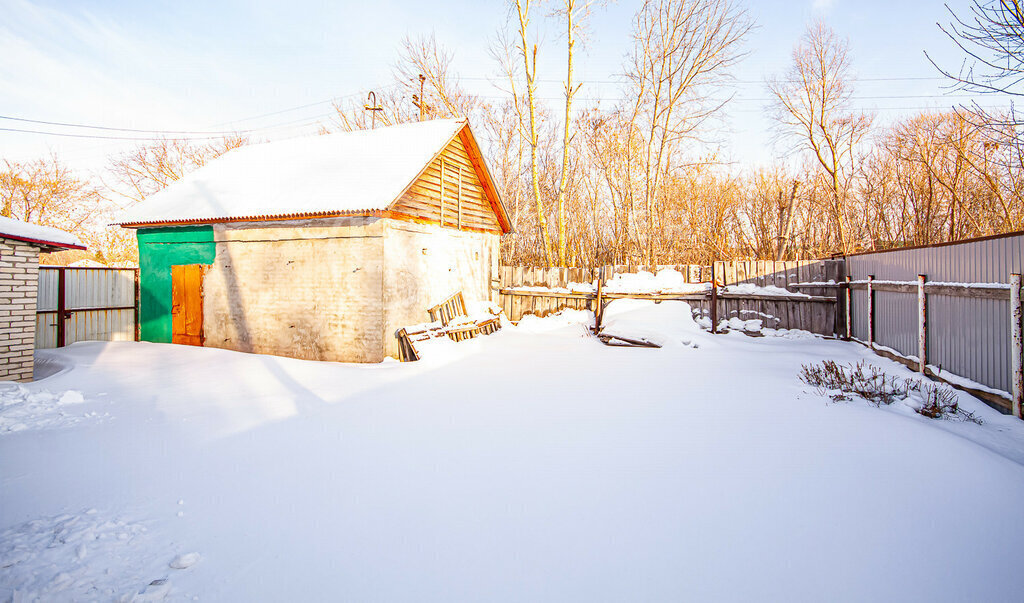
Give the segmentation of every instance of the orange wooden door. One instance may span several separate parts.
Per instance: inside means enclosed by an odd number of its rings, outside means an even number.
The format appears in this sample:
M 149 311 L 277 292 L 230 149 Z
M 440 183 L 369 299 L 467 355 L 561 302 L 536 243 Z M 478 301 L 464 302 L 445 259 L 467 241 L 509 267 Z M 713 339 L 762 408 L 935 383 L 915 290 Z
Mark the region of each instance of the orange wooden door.
M 203 346 L 203 307 L 202 286 L 203 266 L 197 264 L 172 266 L 172 343 Z

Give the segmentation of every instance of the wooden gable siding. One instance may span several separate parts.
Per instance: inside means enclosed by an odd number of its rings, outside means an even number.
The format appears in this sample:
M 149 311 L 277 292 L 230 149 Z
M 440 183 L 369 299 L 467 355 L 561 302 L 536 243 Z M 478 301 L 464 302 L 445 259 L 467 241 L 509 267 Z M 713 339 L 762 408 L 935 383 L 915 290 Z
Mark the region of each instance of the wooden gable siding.
M 444 198 L 443 209 L 443 226 L 458 229 L 460 225 L 460 205 L 461 209 L 461 227 L 466 230 L 484 231 L 501 234 L 502 230 L 461 136 L 453 139 L 445 149 L 427 168 L 395 204 L 391 206 L 390 211 L 410 216 L 434 224 L 442 224 L 442 207 L 441 186 L 443 169 Z M 461 177 L 461 204 L 460 199 L 460 173 Z

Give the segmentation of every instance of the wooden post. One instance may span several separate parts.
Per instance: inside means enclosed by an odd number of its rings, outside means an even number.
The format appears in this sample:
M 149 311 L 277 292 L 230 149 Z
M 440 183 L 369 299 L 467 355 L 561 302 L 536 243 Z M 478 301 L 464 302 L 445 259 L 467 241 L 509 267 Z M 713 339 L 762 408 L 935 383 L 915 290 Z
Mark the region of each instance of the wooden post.
M 710 295 L 710 308 L 711 330 L 712 335 L 717 333 L 718 312 L 717 309 L 717 284 L 715 266 L 716 262 L 712 262 L 711 269 L 711 283 L 712 285 Z
M 873 349 L 874 345 L 874 296 L 873 285 L 874 275 L 868 275 L 867 292 L 867 327 L 869 348 Z
M 851 307 L 852 293 L 850 283 L 851 285 L 851 278 L 848 274 L 845 278 L 845 301 L 844 306 L 845 320 L 845 340 L 849 341 L 852 337 L 852 316 Z
M 595 311 L 595 332 L 600 332 L 603 315 L 603 301 L 602 297 L 603 289 L 603 283 L 605 276 L 605 271 L 604 267 L 601 267 L 598 272 L 594 313 Z
M 56 347 L 64 347 L 66 339 L 66 327 L 65 323 L 66 303 L 65 297 L 66 283 L 66 267 L 58 267 L 57 304 L 57 309 L 55 327 L 56 325 Z
M 919 372 L 926 375 L 927 359 L 927 310 L 925 286 L 926 280 L 926 275 L 918 274 L 918 342 Z
M 1011 334 L 1012 408 L 1012 412 L 1015 417 L 1024 418 L 1022 411 L 1022 403 L 1024 403 L 1024 358 L 1024 335 L 1022 335 L 1022 312 L 1021 293 L 1022 279 L 1021 274 L 1011 274 L 1010 308 Z

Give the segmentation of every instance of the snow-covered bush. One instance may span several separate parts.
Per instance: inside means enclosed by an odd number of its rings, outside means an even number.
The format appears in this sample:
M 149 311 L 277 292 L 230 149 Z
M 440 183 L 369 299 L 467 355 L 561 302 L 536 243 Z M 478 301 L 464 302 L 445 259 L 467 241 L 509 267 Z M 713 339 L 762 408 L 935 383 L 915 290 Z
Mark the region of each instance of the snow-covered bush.
M 972 413 L 959 408 L 957 395 L 952 389 L 934 383 L 909 378 L 901 380 L 886 374 L 883 370 L 864 361 L 848 365 L 841 365 L 828 359 L 819 363 L 802 366 L 799 376 L 801 381 L 817 388 L 821 395 L 826 395 L 834 401 L 850 400 L 854 395 L 878 406 L 888 405 L 901 400 L 921 415 L 932 418 L 948 418 L 974 422 L 980 424 L 981 420 Z

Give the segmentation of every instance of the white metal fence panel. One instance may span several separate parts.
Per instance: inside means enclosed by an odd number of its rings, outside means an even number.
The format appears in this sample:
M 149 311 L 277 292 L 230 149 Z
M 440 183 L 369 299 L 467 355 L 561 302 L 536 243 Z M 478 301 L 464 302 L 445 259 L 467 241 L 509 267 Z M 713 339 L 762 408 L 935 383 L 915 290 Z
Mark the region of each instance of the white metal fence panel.
M 105 310 L 73 311 L 66 324 L 65 341 L 66 345 L 79 341 L 133 341 L 135 337 L 135 315 L 133 310 Z
M 991 388 L 1009 393 L 1011 386 L 1009 301 L 934 294 L 928 294 L 928 363 Z M 966 283 L 1008 283 L 1011 273 L 1020 273 L 1024 267 L 1024 233 L 1012 234 L 965 242 L 853 255 L 847 257 L 847 272 L 855 282 L 871 276 L 880 281 L 916 282 L 918 273 L 926 275 L 929 282 Z M 877 343 L 889 347 L 906 356 L 917 356 L 917 293 L 875 292 L 875 335 Z M 867 341 L 867 292 L 860 288 L 852 293 L 853 337 Z
M 62 271 L 64 288 L 63 303 L 63 345 L 86 340 L 116 341 L 135 340 L 136 327 L 136 269 L 85 268 L 40 266 L 35 343 L 37 349 L 54 348 L 60 345 L 61 334 L 58 326 L 61 297 L 60 287 Z
M 70 310 L 86 308 L 124 308 L 134 306 L 135 290 L 135 271 L 131 269 L 122 270 L 104 269 L 68 269 L 66 273 L 66 287 L 65 298 L 66 308 Z
M 50 311 L 56 311 L 58 300 L 58 270 L 49 267 L 41 266 L 38 273 L 37 312 Z
M 56 313 L 41 313 L 37 311 L 36 318 L 35 349 L 51 349 L 57 347 L 56 317 Z

